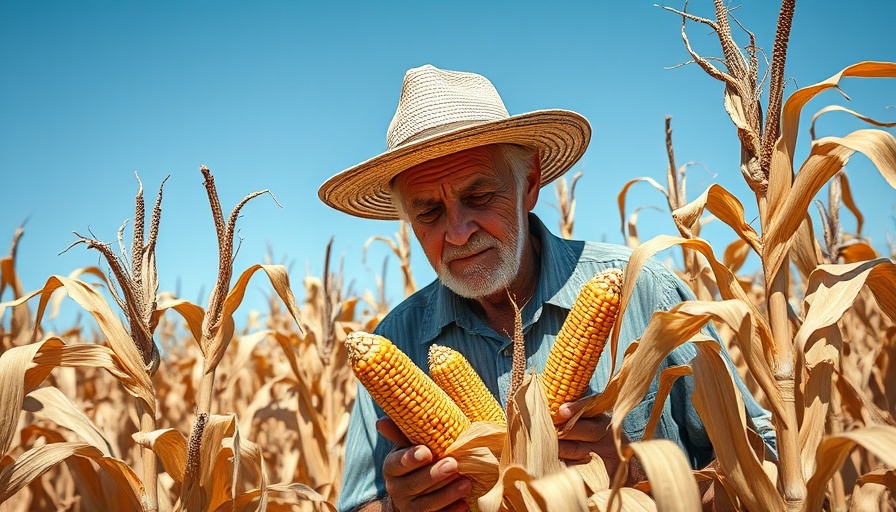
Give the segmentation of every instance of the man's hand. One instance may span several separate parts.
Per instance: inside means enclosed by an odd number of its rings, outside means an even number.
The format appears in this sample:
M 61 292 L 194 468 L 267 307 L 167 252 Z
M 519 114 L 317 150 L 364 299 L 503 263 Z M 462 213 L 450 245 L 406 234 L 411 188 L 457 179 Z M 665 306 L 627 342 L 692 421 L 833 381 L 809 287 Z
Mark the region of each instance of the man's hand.
M 390 496 L 393 509 L 399 511 L 463 511 L 468 509 L 465 500 L 471 489 L 471 480 L 458 474 L 458 465 L 455 459 L 448 457 L 434 461 L 432 453 L 427 447 L 420 445 L 412 445 L 390 418 L 384 418 L 377 421 L 376 428 L 387 439 L 395 443 L 396 447 L 385 459 L 383 471 L 387 491 Z
M 573 427 L 559 439 L 559 458 L 569 465 L 584 464 L 591 461 L 591 453 L 595 454 L 601 458 L 611 479 L 618 469 L 620 461 L 610 430 L 610 416 L 603 414 L 593 418 L 579 418 Z M 629 462 L 627 484 L 632 484 L 645 478 L 643 471 L 636 459 L 632 458 Z M 573 416 L 574 411 L 569 404 L 564 404 L 560 408 L 554 422 L 560 424 L 564 423 Z M 623 445 L 628 444 L 628 439 L 623 435 Z

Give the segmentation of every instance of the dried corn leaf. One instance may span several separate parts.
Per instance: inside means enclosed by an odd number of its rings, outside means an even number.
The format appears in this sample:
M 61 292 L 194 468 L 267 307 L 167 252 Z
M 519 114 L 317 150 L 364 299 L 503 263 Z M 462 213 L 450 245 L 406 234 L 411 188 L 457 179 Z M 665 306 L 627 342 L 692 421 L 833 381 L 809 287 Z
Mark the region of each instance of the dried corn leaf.
M 201 474 L 200 480 L 208 509 L 214 510 L 223 503 L 233 502 L 236 495 L 235 485 L 238 480 L 240 456 L 239 451 L 239 434 L 235 415 L 210 415 L 203 430 L 200 454 Z
M 756 351 L 766 354 L 766 359 L 773 358 L 777 348 L 771 340 L 769 328 L 762 315 L 743 290 L 735 274 L 716 260 L 711 247 L 706 241 L 699 239 L 689 239 L 664 235 L 660 235 L 644 243 L 633 251 L 626 266 L 617 319 L 622 319 L 629 300 L 634 290 L 637 276 L 641 268 L 649 258 L 661 251 L 677 245 L 700 252 L 706 259 L 712 270 L 719 288 L 719 292 L 724 300 L 738 299 L 750 308 L 754 332 L 753 338 L 762 344 L 762 348 Z M 610 339 L 612 367 L 616 367 L 618 339 L 622 322 L 618 320 L 614 325 Z
M 628 181 L 623 187 L 617 197 L 617 201 L 619 209 L 621 225 L 620 224 L 622 235 L 624 240 L 628 240 L 631 236 L 626 229 L 626 221 L 625 208 L 626 198 L 629 188 L 633 185 L 639 182 L 645 182 L 649 184 L 659 191 L 669 200 L 669 194 L 663 186 L 650 177 L 640 177 Z
M 0 389 L 5 390 L 0 395 L 0 410 L 9 411 L 21 411 L 24 399 L 24 395 L 37 387 L 53 369 L 59 366 L 88 367 L 104 368 L 127 386 L 133 384 L 128 375 L 121 371 L 111 350 L 107 347 L 96 345 L 78 345 L 66 346 L 63 341 L 57 338 L 50 338 L 41 342 L 9 349 L 0 356 Z M 0 455 L 8 453 L 15 431 L 18 414 L 9 414 L 0 419 Z
M 876 259 L 880 257 L 876 250 L 867 243 L 857 242 L 846 245 L 841 248 L 837 255 L 846 263 L 852 263 Z
M 68 279 L 78 279 L 83 275 L 92 275 L 99 278 L 104 285 L 109 289 L 114 289 L 107 275 L 99 267 L 93 266 L 89 266 L 76 269 L 68 274 Z M 62 303 L 67 295 L 58 289 L 53 295 L 51 299 L 49 319 L 53 319 L 57 317 Z
M 663 409 L 663 405 L 669 394 L 674 383 L 678 378 L 683 376 L 692 375 L 692 370 L 690 366 L 683 365 L 666 368 L 661 372 L 659 385 L 650 417 L 646 425 L 642 438 L 645 441 L 651 439 L 659 422 Z
M 693 402 L 712 442 L 718 463 L 718 471 L 730 486 L 736 489 L 736 493 L 748 510 L 785 511 L 785 505 L 777 490 L 774 482 L 770 481 L 751 446 L 746 434 L 747 429 L 743 401 L 727 366 L 719 353 L 720 346 L 714 342 L 696 342 L 697 355 L 691 362 L 694 374 L 695 389 Z
M 152 313 L 151 326 L 155 327 L 158 323 L 161 317 L 167 309 L 172 309 L 180 314 L 186 322 L 189 329 L 195 341 L 205 356 L 205 348 L 200 341 L 202 338 L 202 324 L 205 314 L 205 312 L 203 308 L 185 300 L 179 299 L 175 299 L 162 302 L 157 305 L 157 309 Z
M 14 305 L 40 295 L 40 299 L 36 315 L 35 325 L 39 325 L 48 302 L 55 290 L 62 288 L 77 303 L 93 316 L 114 353 L 116 366 L 128 376 L 127 381 L 121 381 L 135 397 L 143 401 L 148 411 L 155 412 L 155 399 L 153 385 L 143 364 L 143 360 L 128 332 L 100 294 L 88 283 L 59 276 L 51 276 L 42 288 L 7 304 Z
M 831 435 L 825 438 L 819 446 L 816 455 L 817 469 L 807 483 L 807 496 L 802 511 L 813 511 L 820 510 L 825 497 L 825 488 L 829 480 L 840 468 L 848 455 L 856 445 L 860 445 L 890 467 L 896 467 L 896 452 L 893 448 L 896 444 L 896 427 L 881 425 L 873 425 L 867 427 Z
M 591 453 L 591 462 L 584 464 L 577 464 L 570 467 L 578 472 L 589 491 L 589 495 L 601 491 L 609 489 L 611 482 L 605 465 L 601 457 L 594 453 Z
M 762 252 L 760 237 L 751 226 L 744 221 L 744 210 L 739 200 L 722 186 L 713 184 L 699 198 L 672 212 L 672 216 L 679 230 L 685 238 L 693 238 L 692 227 L 697 224 L 705 209 L 707 209 L 723 222 L 732 228 L 739 238 L 749 244 L 760 257 Z
M 781 131 L 773 152 L 771 161 L 768 192 L 769 212 L 774 219 L 790 192 L 793 179 L 793 161 L 802 108 L 819 93 L 838 86 L 841 78 L 850 77 L 883 78 L 896 78 L 896 63 L 866 61 L 849 66 L 828 79 L 813 85 L 799 89 L 789 96 L 785 102 L 781 114 Z
M 616 492 L 609 490 L 598 492 L 588 498 L 589 506 L 589 510 L 594 510 L 598 512 L 615 512 L 619 511 L 630 512 L 656 512 L 658 509 L 657 504 L 645 493 L 636 489 L 627 487 L 623 487 Z
M 472 480 L 475 488 L 484 490 L 491 489 L 497 482 L 499 471 L 499 460 L 506 435 L 505 429 L 495 423 L 487 422 L 474 422 L 446 449 L 446 456 L 454 457 L 458 463 L 458 471 Z
M 156 454 L 166 471 L 176 483 L 182 484 L 187 460 L 187 441 L 181 432 L 173 428 L 167 428 L 148 432 L 137 432 L 132 435 L 133 439 L 141 446 L 149 448 Z
M 93 422 L 67 397 L 60 391 L 54 387 L 41 387 L 30 392 L 25 396 L 22 409 L 32 413 L 37 417 L 51 421 L 74 432 L 82 439 L 101 451 L 104 457 L 114 457 L 112 447 Z
M 853 153 L 857 151 L 866 155 L 891 186 L 896 188 L 896 137 L 887 132 L 875 129 L 860 129 L 842 137 L 825 137 L 814 142 L 811 147 L 810 154 L 801 167 L 788 194 L 780 197 L 781 203 L 771 215 L 767 231 L 763 237 L 765 254 L 764 264 L 767 276 L 772 276 L 778 271 L 788 250 L 793 236 L 803 219 L 813 198 L 830 179 L 846 165 Z M 775 152 L 779 151 L 780 139 Z M 769 203 L 773 202 L 770 196 Z M 769 196 L 772 192 L 770 187 Z
M 288 272 L 283 265 L 269 265 L 255 264 L 244 271 L 225 297 L 221 319 L 226 328 L 218 330 L 215 337 L 206 349 L 205 354 L 207 358 L 205 364 L 206 372 L 213 370 L 223 357 L 232 337 L 233 314 L 242 302 L 249 280 L 258 269 L 263 270 L 267 275 L 276 293 L 287 307 L 289 313 L 296 323 L 300 332 L 304 334 L 303 326 L 300 320 L 300 313 L 296 305 L 294 296 L 289 286 Z
M 484 497 L 479 500 L 480 509 L 484 512 L 513 511 L 544 512 L 588 511 L 588 506 L 584 491 L 583 481 L 577 472 L 564 466 L 559 471 L 540 477 L 533 476 L 525 466 L 511 465 L 504 469 L 497 485 Z
M 808 479 L 815 470 L 815 453 L 824 436 L 832 397 L 832 386 L 835 370 L 840 364 L 840 352 L 842 340 L 840 331 L 836 324 L 816 329 L 812 336 L 811 347 L 805 352 L 805 369 L 807 374 L 803 388 L 803 400 L 805 407 L 800 424 L 799 434 L 803 479 Z
M 530 373 L 525 376 L 516 393 L 508 400 L 507 411 L 507 433 L 503 440 L 503 446 L 498 467 L 500 476 L 492 489 L 478 500 L 482 512 L 494 512 L 502 509 L 502 502 L 509 501 L 511 510 L 527 510 L 519 507 L 542 507 L 538 503 L 538 496 L 528 491 L 524 492 L 507 484 L 520 480 L 529 481 L 569 470 L 559 459 L 557 433 L 550 416 L 545 394 L 538 374 Z M 581 477 L 576 472 L 575 477 L 579 483 L 580 492 L 585 492 Z M 543 508 L 534 508 L 528 510 L 546 510 Z
M 806 212 L 803 219 L 794 235 L 789 255 L 795 266 L 800 273 L 802 279 L 807 280 L 809 276 L 820 263 L 824 261 L 823 255 L 817 239 L 814 233 L 811 216 Z
M 0 469 L 0 502 L 4 501 L 54 466 L 72 456 L 76 456 L 90 459 L 97 463 L 101 469 L 109 474 L 118 485 L 113 494 L 106 496 L 106 501 L 117 511 L 143 511 L 142 501 L 145 489 L 139 479 L 123 461 L 105 456 L 96 448 L 85 443 L 62 442 L 43 445 L 29 450 L 18 457 L 14 463 Z
M 847 113 L 869 124 L 881 127 L 892 127 L 896 126 L 896 122 L 881 122 L 852 110 L 839 105 L 829 105 L 816 112 L 812 117 L 810 127 L 810 136 L 812 140 L 816 140 L 815 131 L 815 125 L 820 116 L 830 112 L 842 112 Z M 861 226 L 861 219 L 858 224 Z M 859 227 L 859 233 L 861 230 Z
M 659 439 L 632 443 L 628 445 L 637 456 L 648 477 L 652 496 L 656 503 L 658 509 L 666 511 L 690 511 L 701 510 L 701 497 L 694 478 L 691 474 L 691 467 L 681 448 L 670 440 Z
M 806 294 L 805 302 L 809 306 L 805 320 L 794 338 L 795 345 L 801 348 L 816 330 L 836 323 L 852 305 L 861 289 L 867 284 L 885 313 L 896 320 L 896 264 L 885 257 L 876 260 L 840 265 L 821 265 L 811 274 Z
M 254 489 L 240 495 L 234 503 L 234 509 L 239 511 L 248 510 L 258 510 L 261 503 L 260 499 L 262 494 L 269 494 L 276 493 L 293 497 L 295 499 L 287 501 L 287 505 L 292 504 L 301 506 L 305 502 L 310 502 L 329 511 L 336 512 L 336 507 L 317 492 L 306 485 L 298 483 L 292 483 L 290 484 L 275 484 L 267 486 L 265 493 L 262 489 Z M 231 509 L 223 505 L 215 512 L 226 512 Z M 251 507 L 258 498 L 260 504 L 255 507 Z M 294 507 L 288 507 L 287 510 L 294 510 Z
M 741 239 L 736 239 L 725 248 L 722 263 L 733 273 L 738 272 L 743 265 L 750 250 L 751 246 Z
M 27 343 L 32 326 L 31 321 L 31 315 L 27 303 L 21 302 L 13 307 L 10 323 L 10 332 L 13 337 L 11 344 L 17 346 Z M 14 299 L 18 299 L 25 294 L 20 280 L 15 270 L 15 261 L 12 255 L 0 258 L 0 297 L 2 297 L 4 290 L 8 286 L 12 289 Z M 0 318 L 3 318 L 4 306 L 0 304 Z

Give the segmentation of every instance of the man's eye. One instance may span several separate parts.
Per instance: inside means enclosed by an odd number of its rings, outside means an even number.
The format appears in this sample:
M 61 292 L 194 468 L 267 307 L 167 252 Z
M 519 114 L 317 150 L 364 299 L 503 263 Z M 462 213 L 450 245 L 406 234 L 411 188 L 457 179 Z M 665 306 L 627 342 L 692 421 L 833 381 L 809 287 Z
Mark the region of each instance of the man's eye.
M 439 213 L 439 209 L 434 208 L 418 213 L 416 217 L 419 222 L 426 223 L 431 223 L 438 219 Z
M 481 206 L 487 204 L 493 195 L 489 193 L 483 193 L 481 194 L 476 194 L 469 197 L 467 202 L 471 205 L 476 206 Z

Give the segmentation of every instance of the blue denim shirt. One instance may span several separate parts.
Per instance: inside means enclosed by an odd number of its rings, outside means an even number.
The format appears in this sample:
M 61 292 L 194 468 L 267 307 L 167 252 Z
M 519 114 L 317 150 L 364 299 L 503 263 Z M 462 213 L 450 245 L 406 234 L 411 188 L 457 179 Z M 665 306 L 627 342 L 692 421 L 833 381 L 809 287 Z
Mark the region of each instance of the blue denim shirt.
M 392 340 L 421 368 L 427 368 L 429 346 L 436 343 L 454 348 L 467 358 L 502 405 L 506 403 L 511 376 L 512 342 L 507 336 L 496 332 L 471 311 L 466 301 L 449 290 L 436 280 L 395 307 L 380 323 L 375 332 Z M 522 312 L 528 369 L 542 370 L 556 336 L 583 285 L 596 273 L 612 267 L 624 269 L 632 251 L 624 246 L 562 239 L 551 234 L 535 215 L 529 214 L 530 230 L 541 241 L 540 274 L 535 293 Z M 393 446 L 375 430 L 375 421 L 384 414 L 361 385 L 352 411 L 347 436 L 343 483 L 337 506 L 338 510 L 350 510 L 366 502 L 386 495 L 381 466 Z M 622 319 L 616 371 L 627 347 L 643 333 L 654 311 L 669 309 L 680 302 L 694 298 L 690 289 L 662 263 L 654 259 L 645 264 L 639 275 L 636 288 Z M 714 458 L 710 441 L 690 399 L 694 391 L 693 378 L 678 378 L 666 403 L 654 437 L 669 439 L 680 445 L 694 468 L 702 467 Z M 658 387 L 657 377 L 642 402 L 626 416 L 622 428 L 630 440 L 640 440 L 651 412 Z M 769 414 L 757 404 L 737 374 L 733 372 L 755 427 L 773 450 L 776 442 Z M 612 374 L 610 350 L 605 350 L 590 382 L 591 394 L 603 390 Z M 692 345 L 686 343 L 671 353 L 660 369 L 689 363 L 696 353 Z M 723 350 L 726 360 L 733 371 L 727 352 Z

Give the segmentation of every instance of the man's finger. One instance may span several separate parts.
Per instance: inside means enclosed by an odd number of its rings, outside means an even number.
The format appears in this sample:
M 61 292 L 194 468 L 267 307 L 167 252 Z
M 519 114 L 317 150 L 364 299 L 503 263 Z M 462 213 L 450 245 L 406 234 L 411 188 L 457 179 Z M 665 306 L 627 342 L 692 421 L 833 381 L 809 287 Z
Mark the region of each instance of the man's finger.
M 391 442 L 398 448 L 407 448 L 412 444 L 391 418 L 387 417 L 378 419 L 376 423 L 376 428 L 380 433 L 384 437 Z
M 594 418 L 579 418 L 571 429 L 563 433 L 561 439 L 572 441 L 576 441 L 597 442 L 605 438 L 609 431 L 610 419 L 609 415 L 601 415 Z

